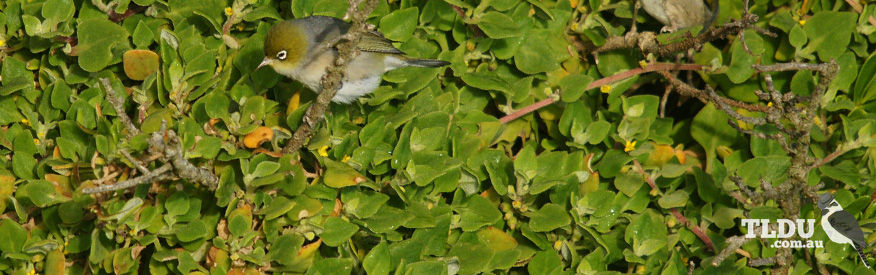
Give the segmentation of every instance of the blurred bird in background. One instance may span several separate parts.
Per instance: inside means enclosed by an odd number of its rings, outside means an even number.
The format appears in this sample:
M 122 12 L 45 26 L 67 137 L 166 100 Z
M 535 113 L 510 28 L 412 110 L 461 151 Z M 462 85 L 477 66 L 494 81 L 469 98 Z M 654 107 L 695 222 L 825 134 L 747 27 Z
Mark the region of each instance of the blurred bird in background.
M 645 11 L 650 15 L 665 25 L 660 32 L 673 32 L 682 29 L 693 27 L 699 25 L 704 26 L 700 33 L 707 30 L 714 21 L 717 16 L 719 7 L 718 0 L 714 0 L 710 9 L 703 0 L 640 0 Z

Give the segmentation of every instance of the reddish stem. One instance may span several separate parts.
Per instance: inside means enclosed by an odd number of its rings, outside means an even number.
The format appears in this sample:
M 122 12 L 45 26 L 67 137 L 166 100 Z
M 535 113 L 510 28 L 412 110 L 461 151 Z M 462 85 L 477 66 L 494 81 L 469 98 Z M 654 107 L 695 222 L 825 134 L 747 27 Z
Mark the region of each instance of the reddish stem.
M 691 222 L 683 215 L 676 209 L 674 208 L 670 210 L 677 220 L 689 228 L 697 237 L 701 239 L 710 251 L 715 251 L 713 242 L 711 240 L 699 226 Z M 633 160 L 635 168 L 643 175 L 646 181 L 653 190 L 659 191 L 653 178 L 652 178 L 646 173 L 641 165 L 637 160 Z
M 697 64 L 685 64 L 663 63 L 648 64 L 645 68 L 636 68 L 599 79 L 590 83 L 585 89 L 588 90 L 619 81 L 624 79 L 630 77 L 648 72 L 661 71 L 690 70 L 702 70 L 704 66 Z M 501 118 L 500 121 L 504 124 L 551 104 L 556 101 L 554 97 L 550 97 L 523 108 Z

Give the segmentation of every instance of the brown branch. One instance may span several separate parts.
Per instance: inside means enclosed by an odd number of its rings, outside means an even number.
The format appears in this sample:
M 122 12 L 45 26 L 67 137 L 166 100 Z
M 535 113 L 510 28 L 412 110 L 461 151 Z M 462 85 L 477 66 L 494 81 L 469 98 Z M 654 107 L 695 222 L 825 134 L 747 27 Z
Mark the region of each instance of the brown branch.
M 757 125 L 762 125 L 766 124 L 766 119 L 758 117 L 754 117 L 744 116 L 740 114 L 734 110 L 724 101 L 722 97 L 718 95 L 710 86 L 706 86 L 705 90 L 706 90 L 708 95 L 716 104 L 720 109 L 733 118 L 750 124 Z
M 349 0 L 350 6 L 347 11 L 347 14 L 352 16 L 353 23 L 346 35 L 349 39 L 337 45 L 338 53 L 334 61 L 334 66 L 329 67 L 321 82 L 322 90 L 317 98 L 315 103 L 308 108 L 303 119 L 305 123 L 301 124 L 294 134 L 292 138 L 283 150 L 287 154 L 299 151 L 313 134 L 313 127 L 324 118 L 324 114 L 332 99 L 341 87 L 344 73 L 347 64 L 353 57 L 353 55 L 356 51 L 356 47 L 362 34 L 367 31 L 366 19 L 377 6 L 377 0 L 367 0 L 363 8 L 359 10 L 359 5 L 360 1 L 353 0 Z
M 635 68 L 593 81 L 585 88 L 588 90 L 610 84 L 633 76 L 649 72 L 662 71 L 687 70 L 700 70 L 704 69 L 704 65 L 692 64 L 655 63 L 657 64 L 651 64 L 643 68 Z M 557 98 L 552 96 L 516 111 L 501 118 L 500 121 L 505 124 L 513 120 L 556 102 Z
M 678 92 L 683 95 L 697 98 L 704 103 L 709 103 L 710 97 L 703 91 L 693 87 L 672 75 L 667 72 L 661 71 L 657 72 L 663 75 Z M 723 97 L 719 97 L 723 103 L 734 107 L 741 108 L 751 111 L 761 112 L 765 112 L 769 109 L 767 106 L 759 105 L 754 105 L 746 103 Z
M 714 245 L 712 241 L 704 231 L 697 225 L 686 219 L 678 210 L 673 208 L 671 211 L 672 213 L 678 221 L 686 225 L 700 240 L 704 242 L 709 251 L 715 251 Z

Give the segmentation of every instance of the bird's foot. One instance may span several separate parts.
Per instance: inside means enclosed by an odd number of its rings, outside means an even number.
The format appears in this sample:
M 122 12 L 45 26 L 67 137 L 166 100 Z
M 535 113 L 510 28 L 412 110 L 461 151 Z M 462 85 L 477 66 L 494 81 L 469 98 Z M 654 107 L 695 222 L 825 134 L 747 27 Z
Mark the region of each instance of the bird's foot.
M 665 26 L 659 31 L 662 33 L 669 33 L 674 32 L 678 29 L 676 27 L 670 26 Z

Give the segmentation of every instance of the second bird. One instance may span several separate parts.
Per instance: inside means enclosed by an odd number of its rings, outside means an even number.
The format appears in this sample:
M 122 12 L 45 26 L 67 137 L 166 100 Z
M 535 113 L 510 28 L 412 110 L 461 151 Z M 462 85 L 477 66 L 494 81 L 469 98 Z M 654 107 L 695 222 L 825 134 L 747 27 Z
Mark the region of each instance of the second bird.
M 714 20 L 718 12 L 719 5 L 717 0 L 713 1 L 712 9 L 710 10 L 702 0 L 640 0 L 645 11 L 666 26 L 660 30 L 663 32 L 673 32 L 677 30 L 702 25 L 705 32 Z
M 278 73 L 298 81 L 317 93 L 322 92 L 321 81 L 329 66 L 333 66 L 338 51 L 333 47 L 324 47 L 323 44 L 334 40 L 349 30 L 350 24 L 336 18 L 323 16 L 313 16 L 283 21 L 274 25 L 267 34 L 264 45 L 265 58 L 258 67 L 270 66 Z M 408 57 L 401 51 L 393 46 L 391 41 L 378 32 L 372 31 L 363 34 L 357 46 L 358 54 L 347 64 L 341 88 L 333 98 L 333 102 L 348 104 L 360 97 L 370 93 L 379 86 L 383 74 L 388 71 L 408 66 L 425 67 L 439 67 L 451 64 L 445 61 L 429 59 L 421 59 Z

